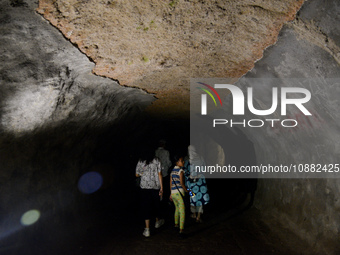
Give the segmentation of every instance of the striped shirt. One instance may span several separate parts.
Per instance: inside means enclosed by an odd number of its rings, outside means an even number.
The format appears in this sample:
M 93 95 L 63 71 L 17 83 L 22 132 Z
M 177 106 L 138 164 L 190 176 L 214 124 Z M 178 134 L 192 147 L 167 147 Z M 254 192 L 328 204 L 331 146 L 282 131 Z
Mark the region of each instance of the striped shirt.
M 175 167 L 171 172 L 171 176 L 170 176 L 172 181 L 171 182 L 171 193 L 174 194 L 179 192 L 179 191 L 184 195 L 185 193 L 181 185 L 180 180 L 180 173 L 183 172 L 184 174 L 184 170 L 177 166 L 175 166 Z M 176 186 L 177 184 L 177 188 Z

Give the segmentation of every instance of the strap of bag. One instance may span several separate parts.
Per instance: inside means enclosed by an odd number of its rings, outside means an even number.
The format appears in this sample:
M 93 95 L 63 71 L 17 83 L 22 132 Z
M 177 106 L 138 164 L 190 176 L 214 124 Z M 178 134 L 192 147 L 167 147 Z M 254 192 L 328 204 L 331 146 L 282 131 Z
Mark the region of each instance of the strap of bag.
M 172 174 L 171 173 L 171 177 L 173 181 L 174 182 L 176 187 L 178 191 L 184 200 L 184 197 L 180 191 L 176 183 L 173 178 Z

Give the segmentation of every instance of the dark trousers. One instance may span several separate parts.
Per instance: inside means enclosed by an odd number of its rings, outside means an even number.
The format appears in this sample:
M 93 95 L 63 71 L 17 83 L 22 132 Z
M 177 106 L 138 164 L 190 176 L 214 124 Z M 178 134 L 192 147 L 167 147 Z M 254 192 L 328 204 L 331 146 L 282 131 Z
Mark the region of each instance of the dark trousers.
M 141 189 L 141 193 L 140 191 L 141 197 L 141 202 L 140 207 L 141 205 L 141 211 L 142 215 L 145 220 L 150 219 L 154 217 L 159 218 L 160 214 L 160 203 L 159 190 L 151 189 Z

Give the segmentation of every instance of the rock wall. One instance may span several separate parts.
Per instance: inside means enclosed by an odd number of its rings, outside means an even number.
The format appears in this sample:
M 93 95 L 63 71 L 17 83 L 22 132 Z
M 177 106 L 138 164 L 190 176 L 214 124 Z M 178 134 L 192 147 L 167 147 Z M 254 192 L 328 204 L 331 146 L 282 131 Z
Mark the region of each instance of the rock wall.
M 155 93 L 159 99 L 150 110 L 164 117 L 165 113 L 171 117 L 180 115 L 188 117 L 189 105 L 189 79 L 195 77 L 225 77 L 238 78 L 252 68 L 255 61 L 262 57 L 263 50 L 275 42 L 279 31 L 284 23 L 294 18 L 296 12 L 302 4 L 304 0 L 266 1 L 257 0 L 227 1 L 199 1 L 195 0 L 185 1 L 180 0 L 166 1 L 149 0 L 145 1 L 96 1 L 60 0 L 56 1 L 40 0 L 38 11 L 96 63 L 93 73 L 119 80 L 121 84 L 145 89 L 149 92 Z
M 307 117 L 297 109 L 290 111 L 286 118 L 296 119 L 300 124 L 292 131 L 279 125 L 273 128 L 247 128 L 242 129 L 250 140 L 254 143 L 258 164 L 285 165 L 311 163 L 324 165 L 333 164 L 339 164 L 340 153 L 339 132 L 340 128 L 339 101 L 339 86 L 340 70 L 339 61 L 340 31 L 338 27 L 340 6 L 338 1 L 306 1 L 294 21 L 285 25 L 281 31 L 277 43 L 265 51 L 264 57 L 256 63 L 254 68 L 236 83 L 246 93 L 246 87 L 253 86 L 256 109 L 269 109 L 272 102 L 271 98 L 272 84 L 249 82 L 245 80 L 252 78 L 256 79 L 263 78 L 273 79 L 278 78 L 294 78 L 296 83 L 291 85 L 308 89 L 313 96 L 306 106 L 311 112 L 313 116 Z M 329 173 L 326 178 L 312 179 L 259 179 L 255 204 L 265 215 L 276 218 L 286 227 L 292 229 L 302 238 L 306 239 L 318 254 L 338 254 L 340 250 L 339 242 L 340 230 L 340 203 L 339 199 L 340 185 L 339 173 Z M 234 120 L 266 118 L 247 113 L 244 117 L 231 116 Z M 225 111 L 230 113 L 232 106 L 232 100 L 226 100 Z M 280 120 L 280 115 L 268 116 Z M 303 82 L 308 79 L 314 82 Z
M 32 243 L 32 252 L 35 238 L 48 241 L 53 239 L 60 226 L 64 226 L 66 219 L 75 222 L 81 206 L 88 206 L 89 202 L 76 186 L 83 173 L 92 170 L 103 152 L 99 143 L 105 139 L 105 134 L 110 133 L 110 152 L 120 151 L 123 138 L 128 136 L 128 128 L 123 124 L 134 127 L 142 111 L 155 100 L 154 96 L 139 89 L 123 87 L 111 79 L 97 76 L 91 73 L 95 65 L 70 42 L 64 38 L 60 32 L 34 11 L 38 4 L 33 1 L 1 1 L 0 6 L 1 37 L 0 90 L 0 167 L 1 171 L 0 190 L 0 231 L 1 253 L 5 254 L 6 247 L 21 247 L 23 239 Z M 40 227 L 48 228 L 47 232 L 31 232 L 35 227 L 27 228 L 19 222 L 24 213 L 35 208 L 40 212 Z M 99 167 L 103 174 L 110 175 L 113 170 L 109 167 Z M 45 233 L 41 236 L 37 237 L 37 233 Z

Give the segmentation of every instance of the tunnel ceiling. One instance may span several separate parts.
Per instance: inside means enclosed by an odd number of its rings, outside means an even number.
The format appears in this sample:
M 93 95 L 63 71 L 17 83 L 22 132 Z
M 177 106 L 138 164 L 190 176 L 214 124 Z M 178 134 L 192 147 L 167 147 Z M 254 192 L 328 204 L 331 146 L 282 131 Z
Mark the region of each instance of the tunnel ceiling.
M 189 84 L 190 78 L 209 77 L 239 78 L 253 67 L 255 62 L 262 57 L 264 49 L 275 42 L 282 25 L 286 22 L 293 19 L 297 11 L 301 6 L 304 0 L 275 0 L 267 1 L 261 0 L 201 1 L 193 0 L 185 1 L 181 0 L 165 1 L 152 0 L 142 1 L 115 1 L 111 0 L 99 1 L 67 0 L 40 0 L 37 11 L 45 17 L 95 63 L 93 72 L 98 75 L 112 78 L 116 80 L 122 85 L 141 88 L 150 93 L 154 93 L 158 99 L 149 109 L 150 112 L 174 115 L 186 115 L 189 111 Z

